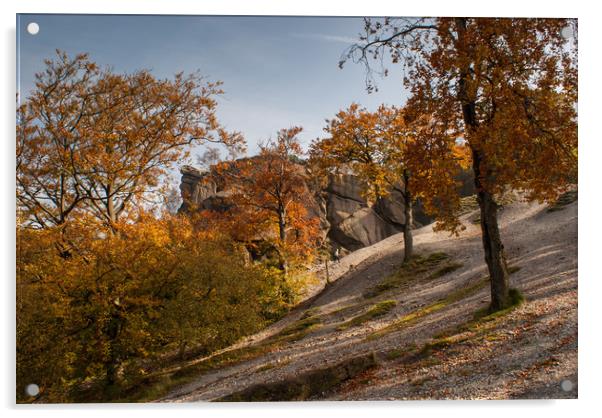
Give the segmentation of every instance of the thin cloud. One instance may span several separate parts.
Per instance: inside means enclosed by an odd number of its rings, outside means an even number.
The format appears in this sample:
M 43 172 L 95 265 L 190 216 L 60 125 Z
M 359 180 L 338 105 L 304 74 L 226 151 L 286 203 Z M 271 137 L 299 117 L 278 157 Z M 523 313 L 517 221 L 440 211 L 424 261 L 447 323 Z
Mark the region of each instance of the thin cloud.
M 349 44 L 357 43 L 359 39 L 351 37 L 335 35 L 307 33 L 292 33 L 291 36 L 297 38 L 317 40 L 322 41 L 342 43 Z

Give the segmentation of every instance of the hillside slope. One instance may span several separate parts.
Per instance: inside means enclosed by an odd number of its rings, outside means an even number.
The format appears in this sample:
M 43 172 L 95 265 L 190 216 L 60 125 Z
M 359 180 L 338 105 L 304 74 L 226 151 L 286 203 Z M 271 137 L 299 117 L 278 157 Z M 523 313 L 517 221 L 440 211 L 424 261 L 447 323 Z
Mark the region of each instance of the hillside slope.
M 468 228 L 457 238 L 445 233 L 435 233 L 430 226 L 415 230 L 415 252 L 420 255 L 410 266 L 401 266 L 403 246 L 401 233 L 355 252 L 334 265 L 331 274 L 337 280 L 271 327 L 212 357 L 198 360 L 186 366 L 181 374 L 189 376 L 188 383 L 178 386 L 160 401 L 173 402 L 208 401 L 222 398 L 238 400 L 294 399 L 355 400 L 405 399 L 438 399 L 577 398 L 577 201 L 550 212 L 547 206 L 515 202 L 505 207 L 501 214 L 501 230 L 512 272 L 511 285 L 521 290 L 528 301 L 517 308 L 493 316 L 474 315 L 488 306 L 489 290 L 478 225 L 474 223 L 479 213 L 474 211 L 462 217 Z M 377 365 L 357 366 L 342 365 L 342 361 L 373 354 Z

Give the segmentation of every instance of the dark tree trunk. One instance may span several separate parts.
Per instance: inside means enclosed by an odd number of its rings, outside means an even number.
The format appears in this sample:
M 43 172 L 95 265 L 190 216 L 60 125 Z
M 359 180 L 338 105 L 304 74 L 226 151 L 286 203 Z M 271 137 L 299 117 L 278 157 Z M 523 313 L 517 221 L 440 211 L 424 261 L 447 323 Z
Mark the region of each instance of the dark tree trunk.
M 406 186 L 404 194 L 404 206 L 405 224 L 403 234 L 404 232 L 404 262 L 409 262 L 413 255 L 413 237 L 412 233 L 413 217 L 413 206 L 412 197 Z M 406 178 L 406 185 L 408 180 Z
M 491 303 L 490 310 L 495 311 L 503 309 L 509 305 L 509 277 L 504 249 L 500 235 L 497 216 L 498 212 L 498 206 L 493 197 L 483 186 L 482 181 L 482 173 L 481 158 L 478 152 L 473 151 L 473 169 L 475 177 L 475 185 L 477 192 L 477 200 L 480 208 L 482 239 L 485 257 L 489 272 L 491 285 Z
M 279 237 L 281 242 L 284 243 L 286 239 L 286 226 L 285 215 L 283 211 L 279 211 L 278 213 L 279 231 Z
M 279 235 L 280 242 L 279 255 L 279 267 L 283 272 L 286 277 L 288 270 L 288 265 L 284 253 L 284 249 L 286 241 L 286 214 L 283 208 L 278 211 Z
M 116 345 L 118 337 L 121 331 L 123 324 L 123 319 L 119 310 L 121 309 L 115 303 L 111 317 L 107 325 L 106 332 L 106 336 L 108 340 L 108 355 L 105 362 L 106 376 L 106 383 L 109 385 L 113 385 L 117 383 L 118 375 L 118 370 L 120 362 L 119 356 Z
M 470 138 L 468 138 L 472 152 L 475 187 L 477 192 L 477 199 L 480 207 L 482 238 L 485 257 L 491 281 L 491 304 L 490 309 L 494 311 L 502 309 L 509 305 L 509 278 L 504 251 L 499 231 L 497 216 L 498 206 L 488 188 L 486 183 L 493 181 L 492 175 L 487 168 L 486 156 L 470 142 Z M 468 94 L 468 85 L 471 80 L 469 62 L 465 67 L 460 69 L 458 98 L 462 106 L 463 118 L 468 136 L 478 128 L 475 98 Z M 459 46 L 466 51 L 468 47 L 466 35 L 467 23 L 467 18 L 456 18 Z

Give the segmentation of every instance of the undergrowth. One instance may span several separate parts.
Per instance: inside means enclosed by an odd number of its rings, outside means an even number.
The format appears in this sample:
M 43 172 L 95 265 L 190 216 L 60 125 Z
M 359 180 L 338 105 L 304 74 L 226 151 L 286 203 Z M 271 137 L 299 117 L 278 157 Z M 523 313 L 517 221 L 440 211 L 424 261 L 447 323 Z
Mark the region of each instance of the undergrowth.
M 409 285 L 418 281 L 423 278 L 426 273 L 441 265 L 445 261 L 449 259 L 449 255 L 442 252 L 436 252 L 426 256 L 417 255 L 408 262 L 404 263 L 396 272 L 388 276 L 379 283 L 369 288 L 363 293 L 363 297 L 367 299 L 373 298 L 382 294 L 390 290 L 398 288 L 405 285 Z M 457 269 L 461 267 L 461 264 L 453 263 L 449 263 L 425 278 L 427 281 L 441 276 Z
M 185 384 L 197 376 L 206 372 L 256 358 L 273 351 L 291 342 L 299 341 L 321 325 L 321 317 L 310 312 L 306 312 L 304 316 L 278 333 L 257 344 L 223 352 L 205 359 L 183 366 L 175 370 L 159 372 L 147 377 L 142 380 L 127 394 L 115 402 L 146 402 L 162 398 L 166 395 L 175 387 Z M 271 367 L 266 365 L 265 371 Z
M 578 190 L 572 190 L 564 193 L 560 195 L 556 201 L 550 205 L 547 211 L 552 212 L 563 210 L 566 206 L 574 202 L 578 199 Z
M 419 347 L 414 344 L 403 348 L 394 349 L 385 353 L 386 360 L 395 360 L 402 358 L 409 362 L 422 361 L 424 366 L 433 365 L 427 362 L 433 354 L 467 342 L 474 343 L 484 340 L 491 342 L 500 340 L 499 336 L 491 331 L 499 325 L 499 321 L 507 315 L 523 304 L 525 300 L 521 293 L 515 289 L 511 289 L 511 305 L 504 309 L 492 313 L 488 313 L 487 309 L 481 309 L 475 312 L 472 319 L 462 324 L 447 329 L 435 335 L 432 340 Z
M 393 300 L 385 300 L 387 301 L 382 301 L 372 306 L 369 310 L 364 313 L 353 318 L 341 324 L 336 329 L 340 331 L 357 326 L 369 321 L 383 316 L 388 313 L 396 306 L 397 302 Z

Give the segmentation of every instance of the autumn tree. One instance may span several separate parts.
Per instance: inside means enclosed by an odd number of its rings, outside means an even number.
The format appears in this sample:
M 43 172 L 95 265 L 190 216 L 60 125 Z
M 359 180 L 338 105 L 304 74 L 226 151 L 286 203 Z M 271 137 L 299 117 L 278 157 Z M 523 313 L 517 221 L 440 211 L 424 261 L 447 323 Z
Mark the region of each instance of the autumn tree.
M 453 151 L 454 144 L 444 141 L 438 141 L 432 130 L 425 129 L 420 118 L 415 118 L 413 126 L 407 125 L 403 109 L 381 105 L 375 112 L 370 112 L 353 103 L 348 109 L 338 113 L 335 119 L 327 121 L 328 125 L 325 130 L 329 137 L 313 141 L 310 152 L 312 161 L 321 168 L 330 171 L 342 168 L 350 170 L 370 186 L 365 193 L 370 200 L 380 199 L 390 195 L 394 189 L 402 196 L 405 216 L 404 235 L 404 261 L 409 261 L 413 254 L 412 226 L 413 222 L 413 207 L 416 199 L 421 198 L 433 214 L 441 209 L 442 205 L 458 204 L 456 189 L 457 183 L 454 177 L 460 167 L 458 156 Z M 446 227 L 456 228 L 458 224 L 452 223 Z
M 365 32 L 359 43 L 349 48 L 340 62 L 341 67 L 347 59 L 365 64 L 370 71 L 373 62 L 402 62 L 405 69 L 404 83 L 411 96 L 407 104 L 416 114 L 428 112 L 441 124 L 445 126 L 449 141 L 464 140 L 470 150 L 479 206 L 484 253 L 491 280 L 491 310 L 502 309 L 510 304 L 508 269 L 498 225 L 498 204 L 494 196 L 508 189 L 522 190 L 529 200 L 551 200 L 567 187 L 576 172 L 577 158 L 577 52 L 576 21 L 565 19 L 545 19 L 469 18 L 452 18 L 365 19 Z M 369 76 L 369 89 L 375 88 Z M 381 67 L 382 73 L 387 73 L 387 68 Z
M 156 218 L 147 213 L 138 213 L 136 223 L 119 221 L 119 234 L 98 234 L 104 228 L 100 221 L 89 215 L 85 218 L 66 220 L 69 225 L 63 232 L 58 226 L 41 229 L 22 229 L 17 247 L 17 383 L 19 401 L 28 401 L 24 388 L 31 383 L 39 384 L 44 401 L 51 402 L 114 400 L 143 379 L 149 366 L 155 367 L 172 354 L 184 355 L 189 349 L 198 353 L 208 353 L 232 343 L 242 336 L 260 329 L 266 322 L 265 310 L 269 308 L 276 283 L 261 265 L 247 265 L 232 243 L 193 228 L 189 218 L 180 216 Z M 70 241 L 76 242 L 81 250 L 67 259 L 61 258 L 52 245 L 62 234 L 67 234 Z
M 257 233 L 269 241 L 275 242 L 279 253 L 279 267 L 286 275 L 291 257 L 302 260 L 311 254 L 318 232 L 318 220 L 311 216 L 305 206 L 310 199 L 310 192 L 307 186 L 307 175 L 303 166 L 297 163 L 303 152 L 297 137 L 302 128 L 294 127 L 279 131 L 276 139 L 260 145 L 260 152 L 257 156 L 219 164 L 217 168 L 217 174 L 225 178 L 231 188 L 230 200 L 238 216 L 235 223 L 246 231 L 242 235 L 248 239 Z
M 155 194 L 169 167 L 187 157 L 190 146 L 213 142 L 222 143 L 234 148 L 243 146 L 240 134 L 226 132 L 218 123 L 215 113 L 217 96 L 222 93 L 219 83 L 206 82 L 197 74 L 188 75 L 178 74 L 171 80 L 156 79 L 149 71 L 140 71 L 130 74 L 116 74 L 107 69 L 101 69 L 84 54 L 71 58 L 58 50 L 55 60 L 46 60 L 46 70 L 36 75 L 36 87 L 18 109 L 17 198 L 24 217 L 29 223 L 39 226 L 60 225 L 75 210 L 90 212 L 113 230 L 122 215 L 133 207 L 139 207 Z

